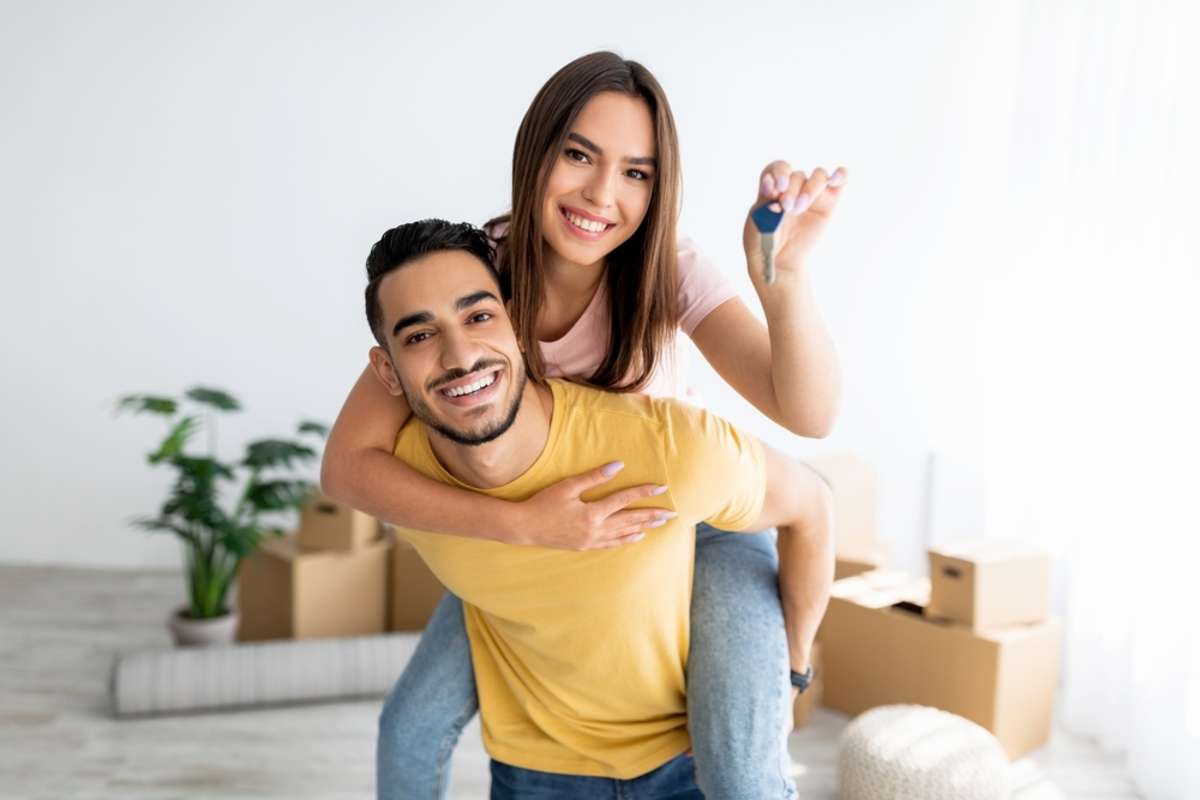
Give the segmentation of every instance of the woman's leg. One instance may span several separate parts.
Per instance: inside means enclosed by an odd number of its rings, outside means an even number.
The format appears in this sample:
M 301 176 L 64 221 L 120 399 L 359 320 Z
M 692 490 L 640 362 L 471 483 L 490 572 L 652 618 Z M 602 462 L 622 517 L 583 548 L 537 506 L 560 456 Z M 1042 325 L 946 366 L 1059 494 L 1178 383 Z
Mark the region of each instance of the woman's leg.
M 791 716 L 787 642 L 778 590 L 778 560 L 773 531 L 752 534 L 722 532 L 703 523 L 697 527 L 696 563 L 691 606 L 691 634 L 687 676 L 687 696 L 689 725 L 695 761 L 697 783 L 708 800 L 771 800 L 796 797 L 796 790 L 788 774 L 786 736 Z
M 410 661 L 386 700 L 380 717 L 377 747 L 377 797 L 381 800 L 440 800 L 447 795 L 450 757 L 463 728 L 477 712 L 478 704 L 462 603 L 454 594 L 447 593 L 429 621 Z

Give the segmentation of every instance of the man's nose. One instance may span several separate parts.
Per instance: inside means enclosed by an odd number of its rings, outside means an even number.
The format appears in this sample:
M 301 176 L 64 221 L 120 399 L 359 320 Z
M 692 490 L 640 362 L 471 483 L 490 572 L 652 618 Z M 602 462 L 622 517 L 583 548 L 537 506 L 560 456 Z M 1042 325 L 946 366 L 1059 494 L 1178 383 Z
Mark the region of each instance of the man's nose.
M 442 337 L 441 366 L 447 370 L 461 369 L 469 371 L 479 359 L 482 354 L 482 350 L 476 341 L 464 331 L 456 329 L 445 332 Z

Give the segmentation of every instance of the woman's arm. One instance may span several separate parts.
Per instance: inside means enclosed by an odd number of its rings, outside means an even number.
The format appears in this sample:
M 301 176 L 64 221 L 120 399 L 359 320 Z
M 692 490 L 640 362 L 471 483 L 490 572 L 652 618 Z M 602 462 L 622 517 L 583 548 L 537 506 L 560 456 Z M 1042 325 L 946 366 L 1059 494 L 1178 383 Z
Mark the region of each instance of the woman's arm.
M 755 207 L 774 199 L 790 211 L 775 234 L 775 281 L 768 285 L 762 278 L 762 260 L 758 234 L 748 216 L 743 237 L 749 272 L 768 321 L 765 327 L 738 297 L 723 303 L 706 316 L 692 332 L 692 340 L 720 376 L 763 414 L 797 435 L 822 439 L 831 432 L 840 402 L 840 375 L 835 347 L 818 309 L 808 276 L 807 257 L 832 213 L 847 176 L 841 168 L 830 179 L 818 168 L 810 179 L 791 170 L 785 162 L 774 162 L 764 170 Z
M 763 298 L 768 320 L 766 327 L 738 297 L 720 305 L 705 317 L 693 331 L 692 338 L 700 351 L 725 382 L 766 416 L 796 435 L 823 439 L 832 429 L 840 399 L 840 379 L 836 351 L 806 284 L 784 297 Z
M 610 480 L 617 471 L 607 464 L 585 474 L 560 481 L 521 503 L 509 502 L 435 481 L 417 472 L 391 454 L 397 433 L 411 415 L 407 403 L 389 394 L 368 366 L 356 382 L 329 435 L 322 462 L 321 485 L 325 494 L 384 521 L 403 527 L 506 542 L 578 550 L 615 546 L 642 539 L 642 530 L 664 520 L 664 509 L 625 509 L 629 503 L 656 493 L 653 485 L 631 487 L 590 503 L 580 500 L 582 492 Z

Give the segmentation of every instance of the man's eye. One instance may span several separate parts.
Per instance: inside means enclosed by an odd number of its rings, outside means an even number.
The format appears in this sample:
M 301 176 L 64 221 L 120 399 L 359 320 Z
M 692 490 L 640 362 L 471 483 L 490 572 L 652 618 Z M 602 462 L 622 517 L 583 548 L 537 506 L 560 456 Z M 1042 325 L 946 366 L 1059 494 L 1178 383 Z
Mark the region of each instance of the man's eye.
M 414 334 L 406 339 L 406 344 L 416 344 L 428 338 L 431 334 L 427 332 L 421 332 Z
M 567 148 L 565 151 L 565 156 L 570 160 L 575 161 L 578 163 L 590 163 L 590 159 L 588 155 L 577 149 L 573 148 Z
M 487 321 L 491 319 L 493 315 L 489 312 L 480 312 L 475 314 L 470 317 L 469 321 L 474 322 L 483 322 Z

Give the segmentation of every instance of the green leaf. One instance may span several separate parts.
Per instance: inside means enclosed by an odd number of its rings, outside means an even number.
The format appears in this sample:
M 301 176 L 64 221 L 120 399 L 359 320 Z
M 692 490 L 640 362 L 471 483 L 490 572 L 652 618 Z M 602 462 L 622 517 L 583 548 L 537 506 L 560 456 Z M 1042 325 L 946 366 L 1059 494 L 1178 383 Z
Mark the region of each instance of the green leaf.
M 240 403 L 232 396 L 222 390 L 197 386 L 190 389 L 186 392 L 186 397 L 198 403 L 209 406 L 221 411 L 236 411 L 241 409 Z
M 138 527 L 151 532 L 172 532 L 189 542 L 195 542 L 193 534 L 185 528 L 168 520 L 159 518 L 139 518 L 132 521 L 132 524 Z
M 200 457 L 175 456 L 169 462 L 180 472 L 169 496 L 160 511 L 160 516 L 165 519 L 179 517 L 193 525 L 198 525 L 210 530 L 218 530 L 229 524 L 228 515 L 219 507 L 217 480 L 232 480 L 235 474 L 229 467 L 210 458 Z
M 316 457 L 316 451 L 306 445 L 288 440 L 264 439 L 250 443 L 247 447 L 246 455 L 242 463 L 246 466 L 256 469 L 264 469 L 282 466 L 291 469 L 293 461 L 307 462 Z
M 196 481 L 211 481 L 219 478 L 233 481 L 235 475 L 232 468 L 210 457 L 192 457 L 180 455 L 172 459 L 171 463 L 179 469 L 181 473 Z
M 236 556 L 239 561 L 252 553 L 264 537 L 264 532 L 255 526 L 231 526 L 231 528 L 225 531 L 220 538 L 220 542 L 225 549 Z
M 297 429 L 297 433 L 301 434 L 310 433 L 314 434 L 322 438 L 327 438 L 329 431 L 329 427 L 323 423 L 311 420 L 305 420 L 300 422 Z
M 168 416 L 173 415 L 177 410 L 178 402 L 172 398 L 152 395 L 128 395 L 119 399 L 116 412 L 129 411 L 136 414 L 145 412 Z
M 158 450 L 148 455 L 148 461 L 152 464 L 158 464 L 165 460 L 173 459 L 182 455 L 183 448 L 190 437 L 195 433 L 199 426 L 198 418 L 188 416 L 181 419 L 175 424 L 161 444 Z
M 247 487 L 246 502 L 258 513 L 296 509 L 301 508 L 310 498 L 313 484 L 303 480 L 280 479 L 271 481 L 256 482 Z
M 295 509 L 301 507 L 308 499 L 312 486 L 309 482 L 301 480 L 275 480 L 253 483 L 246 488 L 245 501 L 258 513 Z

